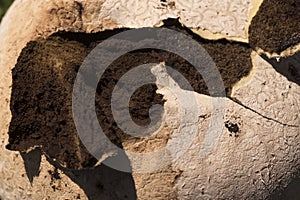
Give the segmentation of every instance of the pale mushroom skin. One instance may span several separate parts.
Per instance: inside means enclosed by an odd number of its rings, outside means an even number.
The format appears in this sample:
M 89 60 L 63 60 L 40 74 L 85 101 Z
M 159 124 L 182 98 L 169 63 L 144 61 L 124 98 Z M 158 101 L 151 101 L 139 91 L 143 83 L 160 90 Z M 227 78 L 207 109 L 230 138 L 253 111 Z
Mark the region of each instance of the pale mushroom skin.
M 298 171 L 300 162 L 299 114 L 300 100 L 299 85 L 288 80 L 283 76 L 275 71 L 272 66 L 262 59 L 257 53 L 253 51 L 252 58 L 253 68 L 252 73 L 234 87 L 231 96 L 237 99 L 244 105 L 256 111 L 256 113 L 226 97 L 226 111 L 224 122 L 228 120 L 234 123 L 239 123 L 239 132 L 237 137 L 231 136 L 224 124 L 217 146 L 211 154 L 205 158 L 198 157 L 198 152 L 210 117 L 198 121 L 199 135 L 185 155 L 159 172 L 146 174 L 133 174 L 138 199 L 266 199 L 277 189 L 286 187 Z M 233 19 L 239 18 L 236 25 L 232 27 L 233 20 L 219 19 L 216 14 L 213 23 L 198 19 L 196 14 L 190 18 L 189 13 L 176 10 L 180 5 L 184 7 L 187 3 L 174 1 L 176 9 L 171 5 L 162 6 L 160 2 L 149 1 L 129 4 L 122 4 L 123 1 L 90 1 L 52 0 L 42 1 L 38 0 L 28 1 L 16 0 L 1 23 L 0 28 L 0 65 L 1 69 L 0 78 L 0 142 L 1 159 L 0 164 L 0 197 L 7 199 L 60 199 L 75 199 L 78 195 L 83 199 L 87 199 L 86 193 L 66 175 L 59 171 L 61 179 L 52 180 L 47 170 L 53 170 L 53 166 L 42 156 L 41 166 L 39 176 L 34 177 L 32 187 L 26 176 L 22 158 L 18 152 L 12 152 L 5 149 L 8 139 L 8 129 L 11 118 L 10 101 L 12 80 L 11 71 L 14 67 L 20 53 L 27 43 L 41 37 L 46 38 L 56 32 L 65 31 L 91 33 L 123 27 L 130 28 L 159 26 L 162 19 L 180 17 L 182 23 L 189 28 L 194 29 L 207 30 L 220 36 L 213 37 L 211 33 L 208 39 L 228 38 L 247 43 L 247 28 L 254 14 L 252 9 L 257 10 L 261 2 L 256 1 L 226 1 L 230 5 L 236 6 L 243 2 L 242 11 L 232 12 Z M 115 12 L 117 7 L 126 8 L 121 5 L 134 6 L 141 6 L 133 9 L 143 13 L 139 15 L 135 13 L 130 15 L 130 20 L 122 20 L 129 16 L 125 12 Z M 203 1 L 215 11 L 227 12 L 218 7 L 214 6 L 217 1 Z M 167 109 L 176 109 L 176 104 L 170 96 L 165 107 Z M 196 94 L 200 104 L 212 98 L 201 94 Z M 54 192 L 50 185 L 52 181 L 59 188 Z M 200 113 L 209 115 L 210 110 L 209 106 Z M 228 27 L 222 27 L 222 20 L 228 23 Z

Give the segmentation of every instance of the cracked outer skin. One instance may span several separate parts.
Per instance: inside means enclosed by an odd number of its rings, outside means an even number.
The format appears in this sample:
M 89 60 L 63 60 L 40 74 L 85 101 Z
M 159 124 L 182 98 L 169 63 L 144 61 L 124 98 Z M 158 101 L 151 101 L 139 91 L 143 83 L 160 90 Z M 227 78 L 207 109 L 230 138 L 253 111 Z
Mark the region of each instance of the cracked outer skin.
M 232 133 L 221 123 L 223 128 L 214 150 L 206 157 L 200 155 L 205 135 L 210 134 L 207 129 L 212 118 L 211 97 L 195 93 L 199 107 L 198 116 L 205 116 L 194 122 L 194 117 L 188 121 L 196 123 L 199 127 L 197 138 L 192 138 L 192 144 L 184 154 L 172 164 L 172 175 L 178 175 L 175 180 L 169 177 L 171 172 L 165 169 L 153 174 L 133 174 L 137 184 L 138 196 L 142 199 L 172 199 L 170 195 L 177 192 L 177 199 L 268 199 L 278 189 L 286 187 L 294 175 L 298 172 L 300 163 L 299 130 L 300 121 L 299 116 L 300 95 L 298 84 L 289 82 L 286 78 L 279 74 L 265 61 L 257 54 L 253 52 L 252 57 L 254 68 L 251 79 L 234 90 L 233 96 L 248 106 L 266 117 L 261 116 L 251 110 L 232 101 L 227 98 L 225 100 L 226 107 L 224 117 L 224 122 L 228 121 L 239 125 L 239 130 L 237 134 Z M 167 115 L 165 122 L 167 124 L 172 121 L 173 137 L 179 126 L 173 118 L 178 119 L 178 110 L 180 106 L 175 97 L 163 91 L 169 88 L 165 87 L 158 90 L 167 100 L 165 107 Z M 257 106 L 256 102 L 260 102 L 260 96 L 263 92 L 270 103 Z M 168 187 L 172 192 L 161 194 Z M 171 187 L 167 184 L 173 180 L 175 184 Z M 189 114 L 183 117 L 188 120 Z M 266 113 L 266 107 L 271 111 Z M 146 187 L 144 182 L 150 182 Z M 191 98 L 186 98 L 187 103 Z
M 230 137 L 228 130 L 224 127 L 218 145 L 211 155 L 205 159 L 199 158 L 197 154 L 206 126 L 209 122 L 209 118 L 199 121 L 199 136 L 193 143 L 187 155 L 160 172 L 149 174 L 134 174 L 139 199 L 148 199 L 152 197 L 159 199 L 173 198 L 184 199 L 263 199 L 276 188 L 286 186 L 299 165 L 299 127 L 287 127 L 266 119 L 227 99 L 225 120 L 241 123 L 239 137 Z M 34 40 L 38 37 L 46 37 L 61 30 L 91 33 L 121 27 L 153 26 L 160 22 L 161 18 L 178 17 L 178 10 L 172 10 L 173 5 L 164 6 L 159 2 L 150 1 L 146 3 L 152 8 L 145 11 L 151 21 L 139 23 L 145 18 L 130 16 L 137 21 L 127 21 L 134 24 L 122 24 L 122 17 L 126 15 L 126 11 L 120 16 L 106 12 L 121 5 L 121 1 L 112 6 L 112 1 L 52 1 L 48 0 L 42 1 L 23 1 L 17 0 L 13 5 L 2 22 L 0 28 L 0 65 L 1 69 L 0 78 L 0 111 L 0 152 L 1 156 L 0 167 L 0 195 L 6 199 L 40 199 L 44 198 L 49 199 L 67 198 L 72 199 L 79 194 L 85 200 L 84 192 L 66 176 L 61 174 L 62 179 L 54 182 L 62 187 L 54 193 L 50 185 L 50 177 L 46 171 L 53 168 L 43 157 L 41 167 L 40 176 L 34 179 L 32 188 L 26 176 L 22 160 L 19 153 L 5 150 L 5 145 L 8 140 L 7 132 L 11 116 L 9 106 L 12 80 L 11 79 L 11 70 L 14 66 L 21 51 L 28 41 Z M 248 82 L 238 85 L 238 89 L 234 90 L 233 95 L 244 104 L 261 113 L 289 124 L 299 125 L 299 86 L 290 82 L 278 73 L 258 56 L 253 55 L 254 71 Z M 203 6 L 208 5 L 207 14 L 214 16 L 216 20 L 202 20 L 201 25 L 197 18 L 191 17 L 191 21 L 187 23 L 188 13 L 182 9 L 192 9 L 187 7 L 188 4 L 177 0 L 174 5 L 181 8 L 180 14 L 181 22 L 191 28 L 205 28 L 213 32 L 220 32 L 224 35 L 246 38 L 245 31 L 249 23 L 248 12 L 250 4 L 245 1 L 233 1 L 232 6 L 231 20 L 220 19 L 215 13 L 220 8 L 219 15 L 228 13 L 226 6 L 216 5 L 216 1 L 202 1 Z M 200 103 L 209 97 L 197 95 Z M 162 194 L 159 186 L 165 186 Z M 203 110 L 204 114 L 209 114 L 209 110 Z M 133 3 L 127 5 L 136 6 L 135 2 L 129 1 Z M 193 8 L 192 11 L 197 14 L 198 10 Z M 228 26 L 222 27 L 224 20 Z M 168 174 L 168 178 L 160 178 Z M 137 9 L 140 13 L 144 10 Z
M 298 171 L 300 150 L 299 145 L 299 130 L 300 121 L 299 116 L 300 94 L 298 85 L 290 82 L 284 77 L 276 72 L 271 65 L 270 65 L 254 52 L 252 58 L 254 66 L 254 71 L 250 80 L 246 84 L 235 90 L 232 96 L 235 97 L 246 105 L 266 116 L 273 118 L 281 122 L 295 126 L 285 126 L 277 122 L 269 120 L 237 104 L 230 100 L 226 100 L 226 112 L 223 120 L 239 124 L 239 131 L 237 137 L 229 136 L 229 131 L 224 127 L 215 151 L 206 158 L 199 158 L 199 144 L 201 144 L 201 134 L 206 133 L 206 127 L 208 126 L 209 118 L 203 121 L 199 122 L 199 136 L 190 148 L 190 152 L 172 166 L 183 171 L 176 184 L 178 188 L 179 199 L 266 199 L 274 191 L 279 188 L 284 188 L 289 182 L 292 176 Z M 205 97 L 199 94 L 198 98 L 201 105 Z

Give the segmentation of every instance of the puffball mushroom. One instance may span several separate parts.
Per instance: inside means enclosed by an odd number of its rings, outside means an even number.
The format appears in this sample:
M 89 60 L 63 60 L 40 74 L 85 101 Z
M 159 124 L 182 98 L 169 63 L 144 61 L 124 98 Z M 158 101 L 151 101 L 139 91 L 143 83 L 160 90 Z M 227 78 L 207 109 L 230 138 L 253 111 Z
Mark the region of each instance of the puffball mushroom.
M 272 197 L 273 193 L 285 187 L 299 171 L 299 83 L 288 79 L 276 70 L 255 51 L 257 46 L 263 48 L 260 43 L 251 42 L 252 31 L 248 34 L 250 23 L 261 5 L 271 6 L 270 1 L 202 1 L 193 3 L 182 1 L 73 1 L 69 0 L 49 1 L 15 1 L 1 23 L 0 30 L 0 40 L 2 45 L 0 49 L 1 83 L 0 99 L 1 113 L 0 127 L 1 147 L 0 173 L 3 178 L 0 182 L 0 196 L 7 199 L 24 198 L 69 198 L 148 199 L 266 199 Z M 79 138 L 72 118 L 71 100 L 73 83 L 77 71 L 85 58 L 98 43 L 117 33 L 131 29 L 137 29 L 145 27 L 158 27 L 164 26 L 188 35 L 199 42 L 213 59 L 223 79 L 229 72 L 225 65 L 235 66 L 224 82 L 227 91 L 226 96 L 209 96 L 200 78 L 195 77 L 186 72 L 187 80 L 192 80 L 194 92 L 182 87 L 177 88 L 180 95 L 187 94 L 192 95 L 198 106 L 194 111 L 181 116 L 187 124 L 191 123 L 197 130 L 189 148 L 179 158 L 155 171 L 140 173 L 134 170 L 131 175 L 104 167 L 102 162 L 113 157 L 115 152 L 106 152 L 101 160 L 96 160 L 88 151 Z M 115 132 L 109 132 L 108 136 L 115 145 L 121 147 L 127 152 L 133 151 L 137 153 L 150 152 L 163 147 L 177 135 L 180 125 L 178 112 L 181 108 L 181 104 L 170 91 L 173 86 L 156 83 L 136 93 L 139 98 L 148 94 L 151 101 L 161 104 L 165 110 L 161 128 L 149 139 L 142 140 L 118 134 L 118 130 L 112 122 L 107 119 L 110 97 L 105 90 L 100 89 L 99 105 L 96 109 L 99 121 L 109 130 L 113 127 Z M 129 55 L 122 61 L 145 59 L 152 61 L 169 63 L 182 72 L 189 71 L 192 67 L 173 54 L 159 52 L 138 52 Z M 211 123 L 220 126 L 216 145 L 207 156 L 199 155 L 208 134 Z M 212 121 L 215 113 L 212 101 L 223 101 L 225 107 L 222 121 Z M 116 73 L 106 74 L 109 80 L 118 80 L 130 67 L 123 69 L 119 67 L 111 71 Z M 297 56 L 299 41 L 292 44 L 293 53 L 284 54 Z M 138 99 L 131 108 L 139 114 L 145 114 L 133 106 L 140 105 Z M 138 123 L 147 124 L 147 119 L 135 117 Z M 233 134 L 228 124 L 239 126 Z M 164 73 L 166 79 L 176 81 L 170 74 Z M 178 18 L 177 24 L 169 18 Z M 192 118 L 190 114 L 194 114 L 199 117 Z M 31 164 L 39 170 L 32 170 Z M 32 188 L 25 174 L 30 178 Z M 251 43 L 252 50 L 248 44 L 248 39 Z M 284 56 L 277 52 L 277 57 Z M 160 74 L 155 74 L 158 81 Z M 132 162 L 128 156 L 128 163 Z M 270 47 L 263 51 L 269 51 Z M 191 70 L 190 74 L 196 74 Z

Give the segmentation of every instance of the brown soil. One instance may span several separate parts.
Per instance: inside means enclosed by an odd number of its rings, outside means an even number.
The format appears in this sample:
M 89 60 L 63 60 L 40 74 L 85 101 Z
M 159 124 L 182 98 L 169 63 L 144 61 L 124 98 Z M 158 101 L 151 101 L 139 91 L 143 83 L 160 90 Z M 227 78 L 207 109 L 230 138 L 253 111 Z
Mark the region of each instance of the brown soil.
M 74 168 L 79 168 L 87 165 L 92 158 L 86 151 L 82 145 L 78 146 L 78 136 L 75 134 L 76 130 L 72 119 L 71 106 L 71 91 L 76 72 L 87 53 L 85 46 L 77 42 L 67 42 L 57 37 L 53 37 L 46 40 L 38 40 L 30 43 L 23 50 L 13 71 L 13 82 L 11 100 L 12 119 L 10 124 L 9 133 L 9 142 L 8 149 L 24 151 L 36 145 L 41 145 L 44 151 L 51 157 L 67 163 L 67 167 Z
M 37 145 L 42 146 L 43 151 L 48 154 L 51 158 L 55 158 L 69 168 L 79 168 L 92 166 L 96 161 L 87 151 L 78 138 L 72 116 L 72 87 L 78 70 L 83 60 L 98 42 L 122 30 L 116 30 L 93 34 L 65 33 L 59 33 L 46 39 L 39 39 L 28 44 L 23 50 L 13 71 L 13 79 L 11 103 L 12 118 L 9 130 L 9 142 L 8 149 L 22 151 Z M 158 63 L 164 61 L 170 66 L 182 73 L 189 81 L 196 92 L 209 94 L 204 81 L 201 76 L 192 65 L 179 56 L 165 51 L 150 49 L 127 53 L 120 57 L 111 64 L 105 72 L 98 85 L 96 97 L 96 112 L 101 126 L 104 131 L 115 144 L 122 147 L 122 140 L 129 139 L 117 126 L 113 118 L 110 108 L 111 93 L 119 78 L 130 69 L 145 63 Z M 250 48 L 242 44 L 223 40 L 213 42 L 204 40 L 179 26 L 177 22 L 172 21 L 165 26 L 190 35 L 200 43 L 213 58 L 222 76 L 227 93 L 230 93 L 232 85 L 248 74 L 251 69 Z M 130 113 L 136 123 L 144 125 L 149 123 L 148 109 L 155 103 L 163 104 L 162 96 L 156 94 L 156 85 L 147 85 L 138 89 L 131 98 L 130 107 Z
M 279 53 L 288 48 L 299 43 L 300 43 L 300 0 L 264 0 L 258 12 L 252 21 L 249 31 L 249 40 L 250 46 L 254 49 L 258 47 L 268 52 L 273 53 Z

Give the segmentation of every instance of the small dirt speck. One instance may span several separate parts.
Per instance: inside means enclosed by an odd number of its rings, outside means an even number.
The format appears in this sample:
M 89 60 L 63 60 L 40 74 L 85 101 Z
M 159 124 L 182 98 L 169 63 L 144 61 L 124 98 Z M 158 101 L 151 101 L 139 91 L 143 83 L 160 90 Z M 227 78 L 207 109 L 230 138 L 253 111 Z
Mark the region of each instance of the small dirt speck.
M 225 124 L 225 126 L 229 131 L 231 133 L 237 134 L 239 130 L 239 127 L 237 123 L 232 123 L 228 121 L 226 121 Z

